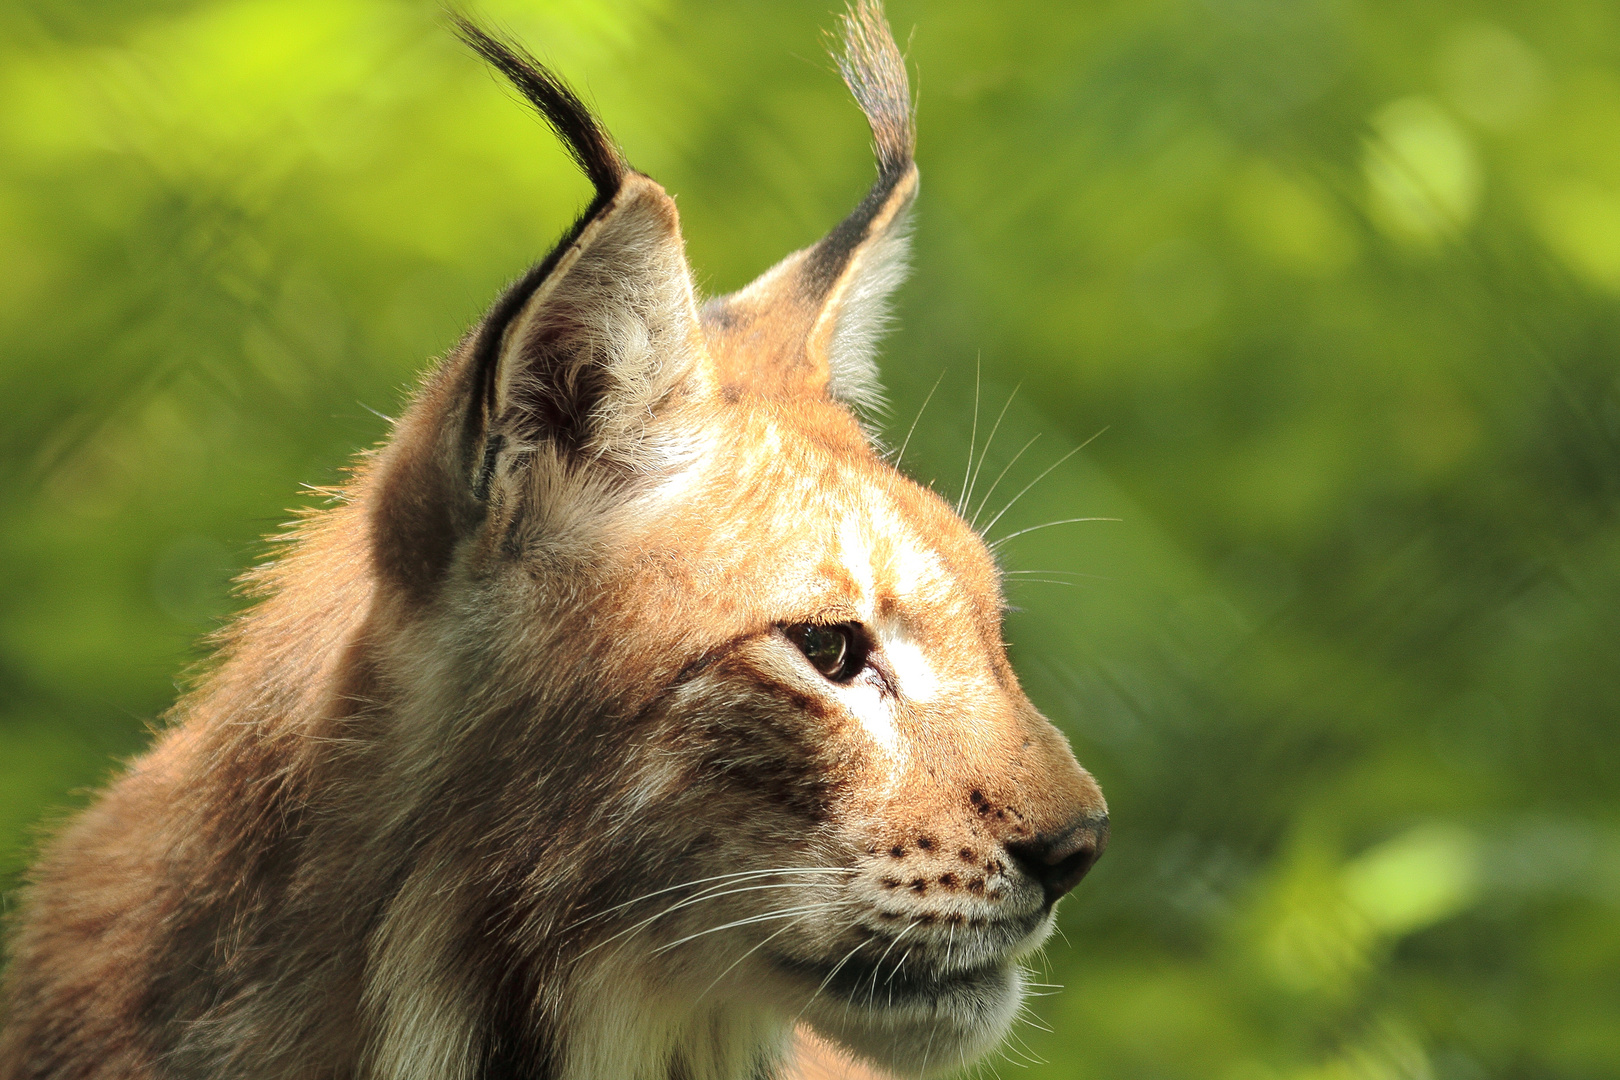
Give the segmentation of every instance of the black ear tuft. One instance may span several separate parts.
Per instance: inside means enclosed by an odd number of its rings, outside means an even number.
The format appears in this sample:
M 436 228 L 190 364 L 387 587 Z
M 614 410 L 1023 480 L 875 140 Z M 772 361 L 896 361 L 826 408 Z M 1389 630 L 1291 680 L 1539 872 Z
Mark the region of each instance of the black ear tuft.
M 596 189 L 597 198 L 604 200 L 618 190 L 629 168 L 618 149 L 590 111 L 564 81 L 519 45 L 491 34 L 461 14 L 452 14 L 451 18 L 461 39 L 508 79 L 549 125 Z
M 835 61 L 844 80 L 869 123 L 873 135 L 879 172 L 878 189 L 888 190 L 911 169 L 915 147 L 914 114 L 904 62 L 886 22 L 881 3 L 876 0 L 858 0 L 839 18 L 843 33 L 842 50 L 833 52 Z

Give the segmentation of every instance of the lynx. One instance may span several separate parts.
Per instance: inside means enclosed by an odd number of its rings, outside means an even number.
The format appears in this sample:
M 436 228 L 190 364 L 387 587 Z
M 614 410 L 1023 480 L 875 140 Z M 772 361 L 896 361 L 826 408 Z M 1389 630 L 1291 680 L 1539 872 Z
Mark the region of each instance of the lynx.
M 225 631 L 216 666 L 178 705 L 157 743 L 54 839 L 35 868 L 11 945 L 0 1075 L 8 1079 L 723 1080 L 950 1071 L 996 1044 L 1024 994 L 1019 962 L 1050 933 L 1055 903 L 1085 875 L 1107 842 L 1107 809 L 1097 785 L 1022 692 L 1002 646 L 1000 572 L 983 542 L 945 501 L 895 470 L 861 427 L 876 394 L 874 348 L 906 259 L 906 218 L 918 186 L 907 72 L 875 0 L 860 0 L 844 18 L 840 69 L 874 134 L 879 177 L 859 206 L 821 241 L 789 256 L 741 291 L 704 302 L 695 295 L 673 200 L 626 159 L 566 84 L 514 44 L 458 19 L 460 35 L 534 104 L 594 186 L 594 199 L 552 252 L 514 285 L 424 382 L 382 446 L 361 459 L 337 503 L 308 517 L 284 555 L 252 575 L 261 599 Z

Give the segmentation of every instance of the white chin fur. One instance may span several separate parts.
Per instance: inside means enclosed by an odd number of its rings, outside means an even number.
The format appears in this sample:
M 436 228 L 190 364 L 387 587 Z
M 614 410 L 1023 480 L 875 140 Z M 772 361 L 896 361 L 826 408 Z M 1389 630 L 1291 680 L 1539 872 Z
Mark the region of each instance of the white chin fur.
M 864 994 L 854 1001 L 822 993 L 807 1012 L 804 1019 L 823 1037 L 850 1050 L 879 1067 L 904 1076 L 927 1077 L 952 1072 L 996 1046 L 1010 1029 L 1024 996 L 1023 975 L 1011 962 L 971 981 L 950 984 L 934 996 L 887 1004 L 880 984 L 869 1008 Z

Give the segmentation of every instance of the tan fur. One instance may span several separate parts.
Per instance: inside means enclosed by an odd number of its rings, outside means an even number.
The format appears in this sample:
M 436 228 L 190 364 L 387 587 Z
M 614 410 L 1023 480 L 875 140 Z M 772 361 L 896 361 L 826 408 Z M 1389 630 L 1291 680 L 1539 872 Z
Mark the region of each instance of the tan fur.
M 846 74 L 879 134 L 880 180 L 864 205 L 824 242 L 698 314 L 673 203 L 656 183 L 624 167 L 574 100 L 508 46 L 464 27 L 479 50 L 529 77 L 603 190 L 572 238 L 429 377 L 383 448 L 361 462 L 339 505 L 310 517 L 285 556 L 256 575 L 263 599 L 228 631 L 215 670 L 179 704 L 159 743 L 54 840 L 36 868 L 11 948 L 0 1078 L 711 1080 L 941 1073 L 999 1040 L 1022 995 L 1018 962 L 1050 932 L 1053 903 L 1102 850 L 1107 811 L 1096 785 L 1021 692 L 1001 644 L 1000 573 L 980 539 L 946 504 L 874 453 L 849 406 L 861 400 L 880 304 L 895 281 L 900 228 L 916 187 L 903 72 L 876 5 L 860 4 L 847 22 Z M 843 682 L 819 674 L 782 628 L 852 623 L 872 646 L 868 664 Z

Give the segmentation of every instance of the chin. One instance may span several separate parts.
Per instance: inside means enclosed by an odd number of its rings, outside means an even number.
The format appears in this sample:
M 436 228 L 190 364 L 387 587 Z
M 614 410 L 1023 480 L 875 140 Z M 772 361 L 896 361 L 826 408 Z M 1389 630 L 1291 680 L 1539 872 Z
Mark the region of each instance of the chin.
M 811 988 L 827 982 L 804 1012 L 804 1019 L 824 1038 L 843 1047 L 880 1068 L 905 1076 L 928 1077 L 954 1071 L 995 1047 L 1008 1032 L 1023 1000 L 1023 976 L 1016 964 L 1009 960 L 942 976 L 925 974 L 909 977 L 906 972 L 876 977 L 873 969 L 837 972 L 829 980 L 825 972 L 815 978 Z M 800 970 L 801 980 L 815 973 Z

